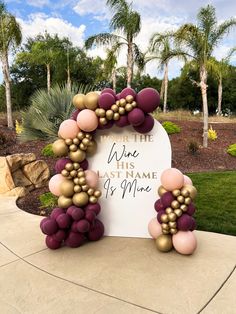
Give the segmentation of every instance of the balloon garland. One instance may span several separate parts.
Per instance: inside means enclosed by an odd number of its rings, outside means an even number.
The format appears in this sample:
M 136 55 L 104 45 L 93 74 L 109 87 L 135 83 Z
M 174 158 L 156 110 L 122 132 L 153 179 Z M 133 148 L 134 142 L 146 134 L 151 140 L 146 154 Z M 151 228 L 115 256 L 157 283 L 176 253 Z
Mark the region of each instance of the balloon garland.
M 192 254 L 195 250 L 197 246 L 196 237 L 192 231 L 196 228 L 196 223 L 194 218 L 192 217 L 196 209 L 193 202 L 197 194 L 197 189 L 193 186 L 190 178 L 182 174 L 178 169 L 171 168 L 164 171 L 161 176 L 161 185 L 158 189 L 158 195 L 161 197 L 155 202 L 154 207 L 157 212 L 157 216 L 150 221 L 148 227 L 149 233 L 156 242 L 157 249 L 163 252 L 169 252 L 174 247 L 177 252 L 185 255 Z
M 125 88 L 121 93 L 116 95 L 112 89 L 106 88 L 99 94 L 95 92 L 90 92 L 86 95 L 80 94 L 75 95 L 73 99 L 73 104 L 76 108 L 70 119 L 63 121 L 60 126 L 58 133 L 59 139 L 53 143 L 53 151 L 55 155 L 62 158 L 57 161 L 55 168 L 57 174 L 52 177 L 49 182 L 49 189 L 54 195 L 58 196 L 58 207 L 54 208 L 50 216 L 42 220 L 39 227 L 46 236 L 46 245 L 51 249 L 58 249 L 64 244 L 70 247 L 80 247 L 86 240 L 93 241 L 99 240 L 104 235 L 104 227 L 101 221 L 96 217 L 100 212 L 101 208 L 98 200 L 101 195 L 101 191 L 97 189 L 98 183 L 98 175 L 93 171 L 88 169 L 88 164 L 87 157 L 95 154 L 97 146 L 94 136 L 97 129 L 106 129 L 111 128 L 114 124 L 119 127 L 124 127 L 131 124 L 136 132 L 143 133 L 147 133 L 151 131 L 154 125 L 154 118 L 149 114 L 159 106 L 160 100 L 159 94 L 154 88 L 146 88 L 142 90 L 137 94 L 132 88 Z

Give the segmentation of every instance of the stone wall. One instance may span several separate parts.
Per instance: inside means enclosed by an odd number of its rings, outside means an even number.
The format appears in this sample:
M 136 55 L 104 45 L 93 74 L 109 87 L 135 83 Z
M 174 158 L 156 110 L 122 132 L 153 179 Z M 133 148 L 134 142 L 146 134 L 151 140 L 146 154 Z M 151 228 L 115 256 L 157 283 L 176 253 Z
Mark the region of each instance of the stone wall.
M 26 154 L 20 153 L 22 154 L 16 154 L 5 157 L 0 157 L 0 196 L 14 196 L 21 197 L 25 195 L 31 191 L 36 188 L 42 187 L 47 185 L 50 176 L 50 172 L 48 166 L 45 161 L 40 160 L 36 160 L 36 156 L 32 153 Z

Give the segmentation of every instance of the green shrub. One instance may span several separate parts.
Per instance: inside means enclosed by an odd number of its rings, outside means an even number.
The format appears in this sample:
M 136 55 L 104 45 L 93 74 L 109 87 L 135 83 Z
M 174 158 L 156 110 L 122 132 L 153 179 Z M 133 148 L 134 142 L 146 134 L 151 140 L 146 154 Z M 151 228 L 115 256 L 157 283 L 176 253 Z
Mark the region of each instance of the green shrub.
M 232 145 L 228 146 L 227 151 L 227 153 L 231 155 L 236 157 L 236 143 L 234 144 L 230 144 Z
M 188 154 L 189 153 L 193 155 L 194 155 L 198 152 L 199 148 L 199 146 L 198 142 L 197 142 L 193 140 L 191 140 L 187 145 Z
M 46 192 L 48 193 L 41 194 L 39 197 L 39 200 L 41 205 L 40 208 L 48 208 L 50 209 L 56 206 L 57 204 L 57 200 L 58 198 L 50 192 Z
M 182 130 L 181 129 L 179 126 L 174 123 L 169 121 L 166 121 L 162 123 L 162 125 L 168 134 L 173 134 L 178 133 Z
M 54 152 L 53 154 L 52 144 L 48 144 L 41 150 L 41 154 L 46 157 L 55 157 Z

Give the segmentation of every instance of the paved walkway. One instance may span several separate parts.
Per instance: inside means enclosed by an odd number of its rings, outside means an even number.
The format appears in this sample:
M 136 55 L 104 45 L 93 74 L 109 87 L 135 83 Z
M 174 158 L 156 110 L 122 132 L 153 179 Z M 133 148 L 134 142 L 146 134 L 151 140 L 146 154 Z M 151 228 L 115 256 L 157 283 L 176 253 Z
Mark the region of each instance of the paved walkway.
M 89 243 L 77 249 L 63 248 L 54 252 L 45 248 L 44 237 L 39 228 L 40 217 L 28 214 L 20 210 L 16 207 L 14 198 L 0 198 L 0 314 L 7 314 L 16 313 L 77 314 L 146 314 L 150 313 L 181 314 L 203 313 L 208 314 L 232 314 L 236 313 L 235 293 L 236 289 L 236 238 L 207 232 L 197 232 L 198 248 L 194 256 L 182 256 L 174 252 L 165 254 L 157 251 L 153 241 L 148 239 L 121 238 L 107 237 L 95 243 Z

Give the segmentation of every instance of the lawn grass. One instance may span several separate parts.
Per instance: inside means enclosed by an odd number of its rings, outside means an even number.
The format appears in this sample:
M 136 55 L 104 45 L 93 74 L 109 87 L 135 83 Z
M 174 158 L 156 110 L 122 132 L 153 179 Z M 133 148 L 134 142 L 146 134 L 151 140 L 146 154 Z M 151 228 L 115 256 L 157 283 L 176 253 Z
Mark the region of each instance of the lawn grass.
M 197 229 L 207 231 L 232 235 L 236 236 L 236 171 L 228 171 L 224 172 L 191 173 L 189 175 L 198 191 L 198 195 L 195 201 L 197 209 L 195 216 L 197 223 Z

